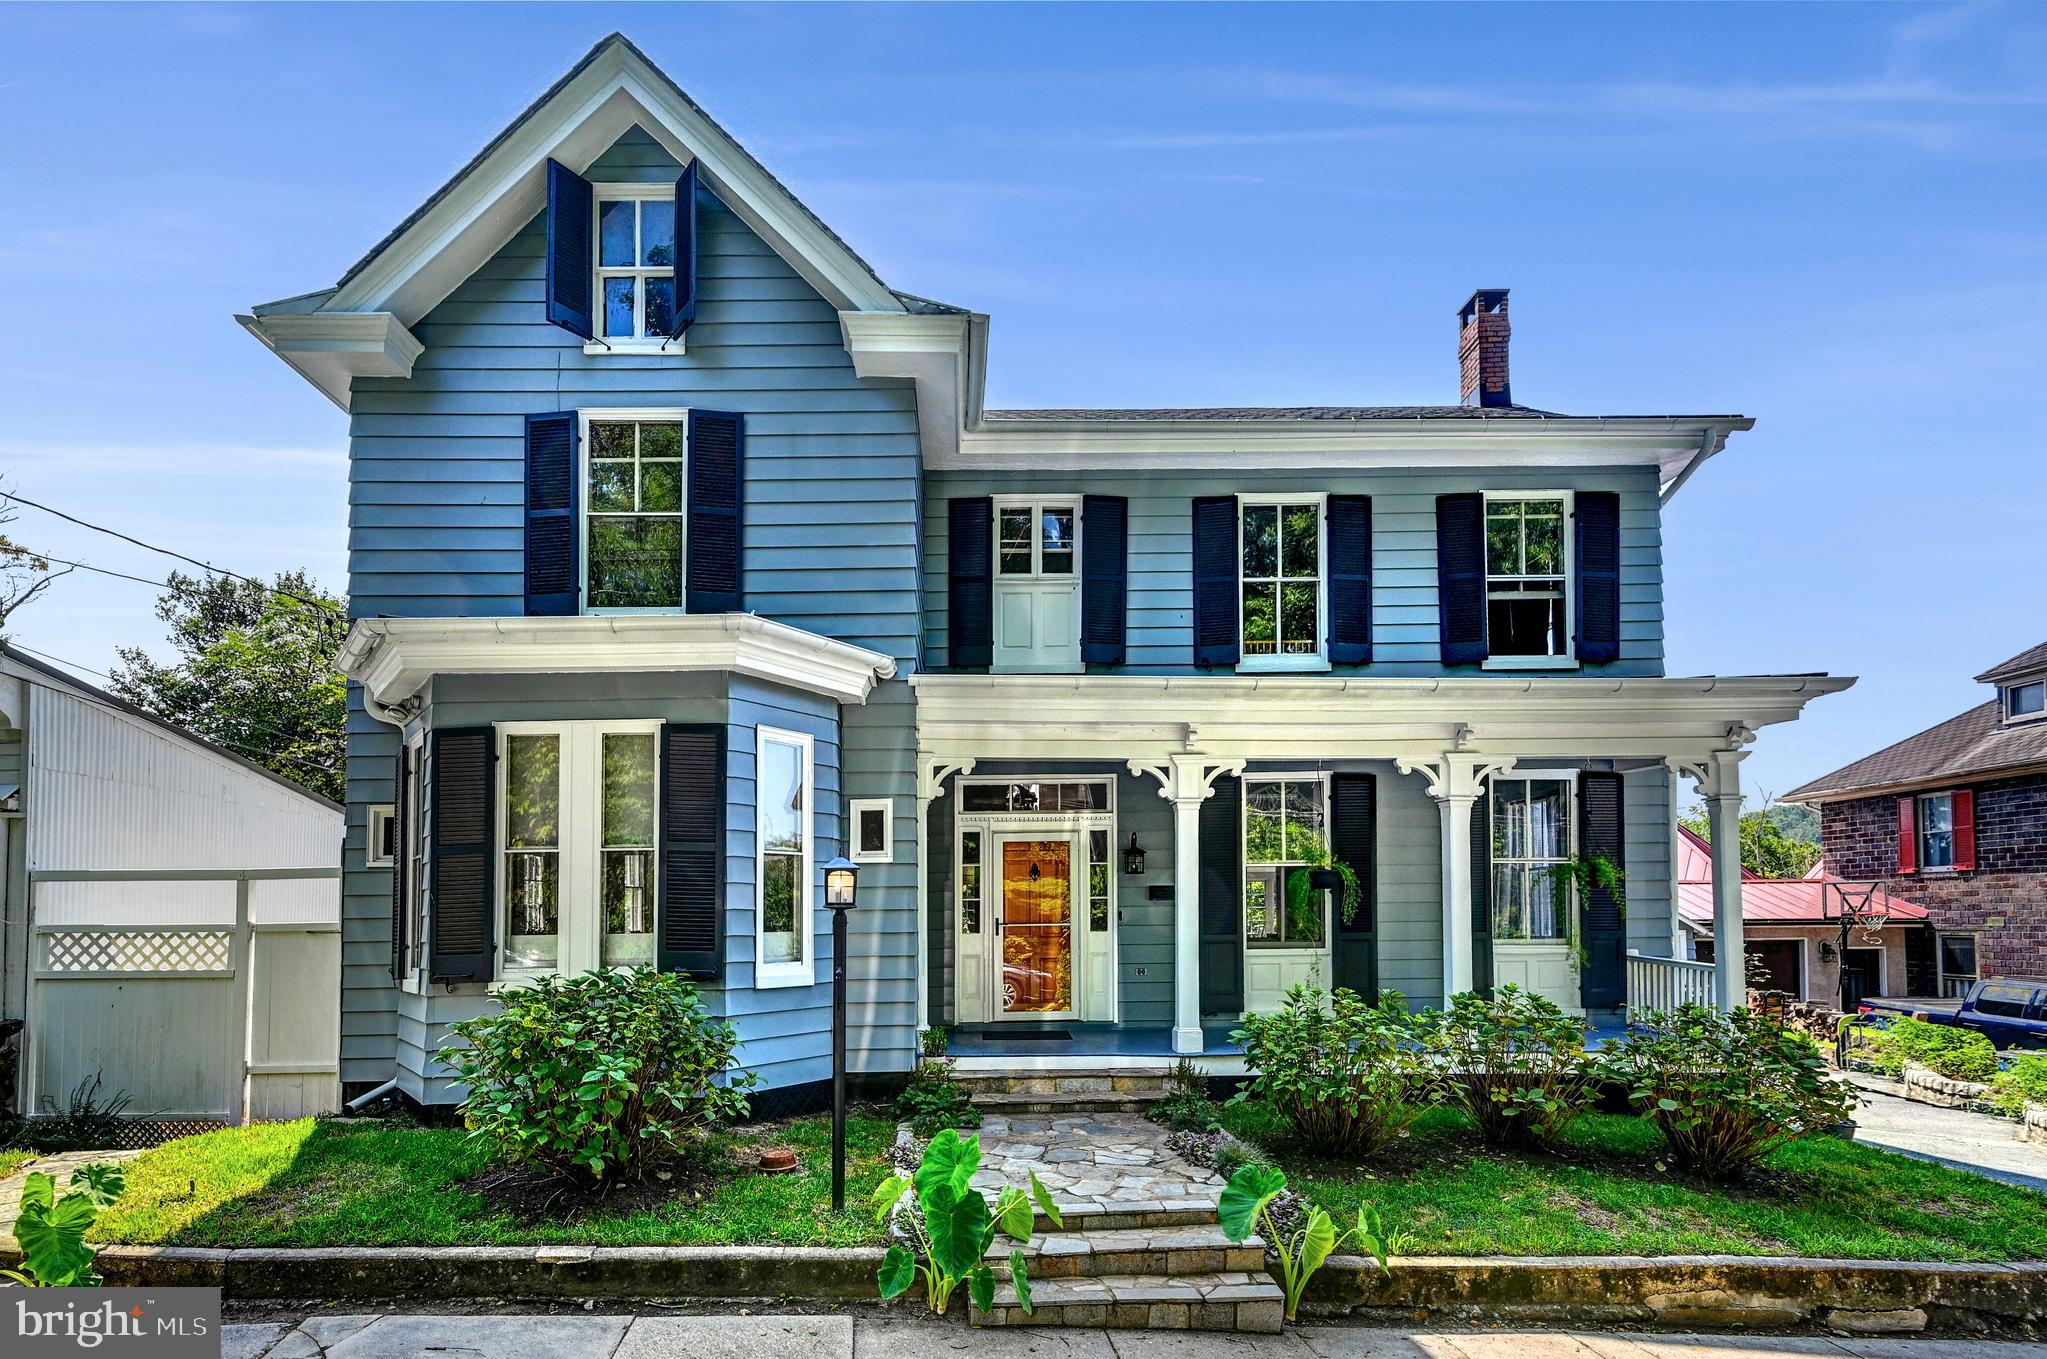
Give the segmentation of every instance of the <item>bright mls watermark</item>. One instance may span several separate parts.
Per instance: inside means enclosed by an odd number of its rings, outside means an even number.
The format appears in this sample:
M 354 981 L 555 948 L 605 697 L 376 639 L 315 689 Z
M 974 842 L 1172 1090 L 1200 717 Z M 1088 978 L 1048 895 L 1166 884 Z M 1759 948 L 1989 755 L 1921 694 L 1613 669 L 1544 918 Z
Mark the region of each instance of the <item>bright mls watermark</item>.
M 9 1359 L 43 1359 L 87 1353 L 119 1359 L 218 1359 L 222 1352 L 219 1288 L 19 1288 L 0 1291 L 0 1338 L 11 1337 L 13 1342 L 0 1348 Z

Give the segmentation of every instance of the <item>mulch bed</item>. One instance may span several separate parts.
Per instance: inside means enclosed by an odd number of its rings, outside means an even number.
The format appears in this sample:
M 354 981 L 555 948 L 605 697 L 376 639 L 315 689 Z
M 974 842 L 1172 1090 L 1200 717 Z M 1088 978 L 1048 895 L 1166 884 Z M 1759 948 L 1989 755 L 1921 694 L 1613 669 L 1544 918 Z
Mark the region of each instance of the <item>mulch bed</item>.
M 490 1207 L 507 1213 L 520 1222 L 578 1222 L 597 1215 L 613 1216 L 660 1211 L 668 1207 L 698 1203 L 718 1184 L 735 1175 L 756 1174 L 761 1156 L 778 1144 L 761 1141 L 680 1160 L 653 1171 L 637 1182 L 598 1185 L 538 1168 L 494 1166 L 461 1183 L 460 1189 L 482 1196 Z

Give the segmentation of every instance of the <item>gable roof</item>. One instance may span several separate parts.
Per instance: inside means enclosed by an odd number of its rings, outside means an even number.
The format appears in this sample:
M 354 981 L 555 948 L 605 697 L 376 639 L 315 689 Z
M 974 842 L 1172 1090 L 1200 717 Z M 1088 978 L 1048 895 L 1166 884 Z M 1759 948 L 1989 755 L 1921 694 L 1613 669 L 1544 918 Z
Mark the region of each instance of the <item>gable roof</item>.
M 1742 918 L 1747 924 L 1834 923 L 1840 919 L 1838 904 L 1830 903 L 1827 888 L 1840 881 L 1817 868 L 1798 879 L 1765 879 L 1745 869 L 1742 873 Z M 1679 914 L 1687 924 L 1710 926 L 1713 920 L 1713 878 L 1709 842 L 1689 829 L 1679 827 L 1678 864 Z M 1890 895 L 1879 888 L 1872 902 L 1884 909 L 1893 922 L 1916 922 L 1928 919 L 1926 908 Z
M 2047 764 L 2047 721 L 2011 726 L 2003 725 L 2000 702 L 1993 699 L 1804 785 L 1781 797 L 1786 801 L 1826 801 L 1893 788 L 1901 789 L 1968 780 Z
M 2000 683 L 2006 680 L 2020 678 L 2047 671 L 2047 642 L 2043 642 L 1997 665 L 1975 677 L 1978 682 L 1989 683 Z

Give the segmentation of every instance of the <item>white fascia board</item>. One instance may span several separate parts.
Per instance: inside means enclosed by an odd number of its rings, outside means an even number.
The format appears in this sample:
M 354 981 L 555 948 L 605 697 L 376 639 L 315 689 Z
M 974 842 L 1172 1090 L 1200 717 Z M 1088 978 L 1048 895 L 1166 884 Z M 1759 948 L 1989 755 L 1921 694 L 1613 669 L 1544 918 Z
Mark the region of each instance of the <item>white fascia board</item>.
M 1660 486 L 1668 486 L 1699 458 L 1702 445 L 1718 446 L 1729 432 L 1751 428 L 1752 420 L 1697 421 L 1654 417 L 1517 417 L 1513 418 L 1273 421 L 1120 421 L 1004 422 L 964 431 L 955 450 L 926 458 L 932 468 L 1001 471 L 1041 470 L 1322 469 L 1509 467 L 1602 468 L 1640 466 L 1656 468 Z
M 356 276 L 341 287 L 325 306 L 338 311 L 390 310 L 413 323 L 474 272 L 544 205 L 546 161 L 553 159 L 580 173 L 635 123 L 643 127 L 685 165 L 693 159 L 712 190 L 838 308 L 901 312 L 904 305 L 732 140 L 675 93 L 658 74 L 621 45 L 602 54 Z
M 927 466 L 956 457 L 965 415 L 961 402 L 972 381 L 975 317 L 964 315 L 929 315 L 841 311 L 839 316 L 844 343 L 860 378 L 906 378 L 914 380 L 918 406 L 920 444 Z
M 281 313 L 264 316 L 238 315 L 235 320 L 346 412 L 350 407 L 351 381 L 357 377 L 409 377 L 424 346 L 392 312 L 361 313 Z
M 437 674 L 533 674 L 671 672 L 733 672 L 824 696 L 841 703 L 863 703 L 876 684 L 895 675 L 895 662 L 883 654 L 749 614 L 600 617 L 382 618 L 357 620 L 338 656 L 343 673 L 363 684 L 371 701 L 389 707 L 414 696 Z
M 1445 749 L 1510 757 L 1702 758 L 1712 750 L 1739 749 L 1763 726 L 1794 720 L 1812 699 L 1849 688 L 1853 678 L 1817 675 L 1668 678 L 1361 679 L 1329 677 L 1175 676 L 961 676 L 913 674 L 920 749 L 988 758 L 1057 750 L 1066 758 L 1151 755 L 1179 751 L 1258 758 L 1439 756 Z

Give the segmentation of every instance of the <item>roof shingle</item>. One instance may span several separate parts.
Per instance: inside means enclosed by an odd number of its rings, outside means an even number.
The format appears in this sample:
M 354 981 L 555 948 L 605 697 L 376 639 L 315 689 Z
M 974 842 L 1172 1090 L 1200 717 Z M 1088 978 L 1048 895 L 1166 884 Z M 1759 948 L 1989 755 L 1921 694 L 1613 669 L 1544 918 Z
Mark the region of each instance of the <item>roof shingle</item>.
M 1995 683 L 2047 671 L 2047 642 L 2043 642 L 1995 666 L 1976 677 L 1978 682 Z
M 2003 726 L 2000 702 L 1992 700 L 1804 785 L 1783 797 L 1787 801 L 1812 800 L 1889 787 L 1971 778 L 2047 763 L 2047 722 Z

